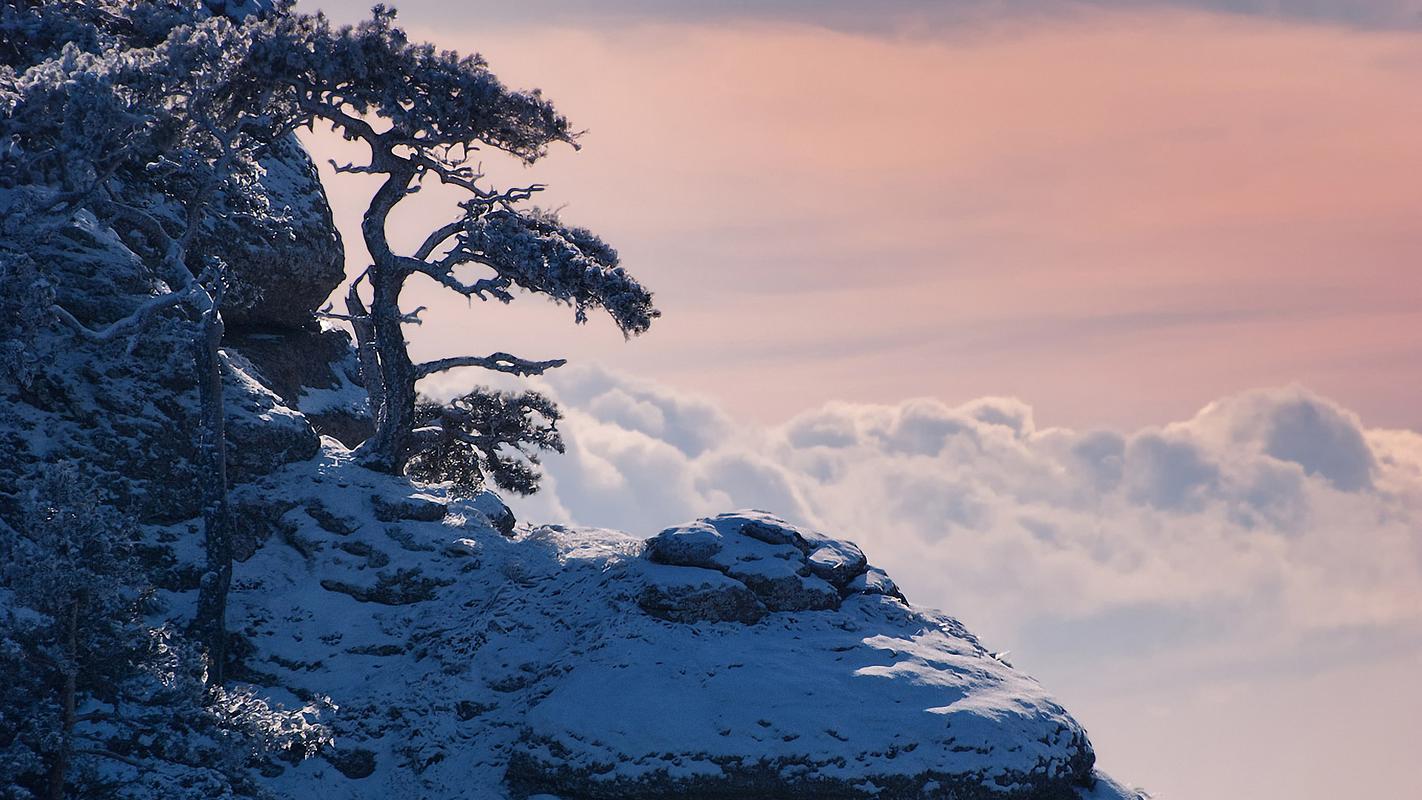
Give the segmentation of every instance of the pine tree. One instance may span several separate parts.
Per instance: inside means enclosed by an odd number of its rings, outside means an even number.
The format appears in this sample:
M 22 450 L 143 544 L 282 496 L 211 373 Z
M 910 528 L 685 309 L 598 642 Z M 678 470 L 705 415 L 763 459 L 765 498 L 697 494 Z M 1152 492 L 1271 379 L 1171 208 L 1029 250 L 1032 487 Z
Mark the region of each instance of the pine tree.
M 501 190 L 484 185 L 471 160 L 480 149 L 493 149 L 532 164 L 554 143 L 576 144 L 568 122 L 538 93 L 507 90 L 480 57 L 437 51 L 430 45 L 411 43 L 394 22 L 394 12 L 377 5 L 371 19 L 357 26 L 334 29 L 322 16 L 279 15 L 272 34 L 257 49 L 267 55 L 253 59 L 258 77 L 275 87 L 274 101 L 292 106 L 308 121 L 330 123 L 347 138 L 365 143 L 371 153 L 367 163 L 338 166 L 337 171 L 378 175 L 383 179 L 363 216 L 362 233 L 373 263 L 353 281 L 345 304 L 361 353 L 364 380 L 376 419 L 376 432 L 358 451 L 367 465 L 398 473 L 421 451 L 448 445 L 447 428 L 422 428 L 417 417 L 417 381 L 438 372 L 459 367 L 477 367 L 520 376 L 537 375 L 563 364 L 563 359 L 529 360 L 505 353 L 455 357 L 419 364 L 411 361 L 402 327 L 419 319 L 401 308 L 400 296 L 408 278 L 420 274 L 465 297 L 511 302 L 516 287 L 573 307 L 576 322 L 585 322 L 590 309 L 603 308 L 626 336 L 642 334 L 659 314 L 648 291 L 621 267 L 616 251 L 587 230 L 565 224 L 553 213 L 523 206 L 543 187 L 536 185 Z M 388 237 L 390 212 L 419 189 L 426 177 L 467 193 L 456 218 L 432 230 L 414 252 L 398 253 Z M 460 268 L 480 267 L 486 274 L 472 281 L 460 278 Z M 359 293 L 362 282 L 370 286 L 369 302 Z
M 409 461 L 409 474 L 416 479 L 431 482 L 447 482 L 455 494 L 473 497 L 490 481 L 498 488 L 524 495 L 537 492 L 539 481 L 539 451 L 564 452 L 564 444 L 556 426 L 561 414 L 550 398 L 535 392 L 502 392 L 481 388 L 444 403 L 423 399 L 416 407 L 416 425 L 426 443 Z
M 253 769 L 265 753 L 278 749 L 306 756 L 330 740 L 324 729 L 306 722 L 304 714 L 275 709 L 244 692 L 206 686 L 207 661 L 200 648 L 175 629 L 149 626 L 144 612 L 155 611 L 138 548 L 138 529 L 101 500 L 101 493 L 74 463 L 47 466 L 26 493 L 18 529 L 0 524 L 0 550 L 9 556 L 0 573 L 0 673 L 7 677 L 0 685 L 0 790 L 14 797 L 53 800 L 82 797 L 183 798 L 261 796 Z

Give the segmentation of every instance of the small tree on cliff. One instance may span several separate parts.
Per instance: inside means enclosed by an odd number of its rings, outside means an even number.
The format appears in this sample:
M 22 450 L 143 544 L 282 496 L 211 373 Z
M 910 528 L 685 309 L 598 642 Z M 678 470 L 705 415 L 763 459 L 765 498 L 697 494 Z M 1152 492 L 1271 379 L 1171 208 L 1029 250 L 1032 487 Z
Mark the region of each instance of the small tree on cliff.
M 23 505 L 16 529 L 0 523 L 0 622 L 0 741 L 0 796 L 45 798 L 131 796 L 177 798 L 262 796 L 251 767 L 268 751 L 307 755 L 329 741 L 329 733 L 298 714 L 276 709 L 244 693 L 204 687 L 205 659 L 171 630 L 149 627 L 143 619 L 151 600 L 134 526 L 102 501 L 102 492 L 75 463 L 48 464 L 23 494 Z
M 0 72 L 0 102 L 7 148 L 0 155 L 0 180 L 29 197 L 28 226 L 12 226 L 12 245 L 60 236 L 84 214 L 91 214 L 152 266 L 162 288 L 127 315 L 99 328 L 86 326 L 59 304 L 49 309 L 78 335 L 95 342 L 131 340 L 176 308 L 188 318 L 199 396 L 199 455 L 207 564 L 193 626 L 210 650 L 213 682 L 221 683 L 225 656 L 225 603 L 231 576 L 231 533 L 220 353 L 225 267 L 218 258 L 199 263 L 192 246 L 205 218 L 225 217 L 276 230 L 281 224 L 257 189 L 259 151 L 296 124 L 268 102 L 269 88 L 251 80 L 245 61 L 270 21 L 245 24 L 214 15 L 203 2 L 147 4 L 108 0 L 96 3 L 60 2 L 10 8 L 0 23 L 7 37 L 30 37 L 32 49 L 3 51 L 9 61 Z
M 560 359 L 537 361 L 498 352 L 484 356 L 463 356 L 418 364 L 411 362 L 402 326 L 417 319 L 399 305 L 406 279 L 419 273 L 466 297 L 510 302 L 516 287 L 574 307 L 576 321 L 585 322 L 589 308 L 603 308 L 627 337 L 644 332 L 658 314 L 646 289 L 620 267 L 617 253 L 588 230 L 566 225 L 553 213 L 521 206 L 542 188 L 537 185 L 501 190 L 486 187 L 469 161 L 479 148 L 492 148 L 531 164 L 554 143 L 575 144 L 567 120 L 536 92 L 516 92 L 503 87 L 481 58 L 437 51 L 429 44 L 412 44 L 393 22 L 394 12 L 376 5 L 371 19 L 355 27 L 333 29 L 323 16 L 285 15 L 269 40 L 266 70 L 287 93 L 279 97 L 309 119 L 330 122 L 346 139 L 362 141 L 371 150 L 368 163 L 339 166 L 337 171 L 378 175 L 384 178 L 362 218 L 362 233 L 372 264 L 352 283 L 345 315 L 355 332 L 377 430 L 359 451 L 367 465 L 398 473 L 422 450 L 458 444 L 482 449 L 494 434 L 486 429 L 473 434 L 480 442 L 471 444 L 468 426 L 479 419 L 463 412 L 418 418 L 416 384 L 420 379 L 448 369 L 471 366 L 522 376 L 536 375 L 565 363 Z M 456 218 L 434 229 L 414 251 L 400 254 L 389 241 L 388 220 L 394 208 L 417 190 L 427 177 L 468 192 Z M 472 281 L 459 277 L 460 267 L 482 267 L 486 274 Z M 359 295 L 362 282 L 370 284 L 369 304 Z M 515 403 L 501 413 L 523 412 Z
M 416 421 L 422 431 L 429 431 L 428 441 L 411 458 L 407 469 L 412 477 L 429 482 L 448 482 L 453 492 L 463 496 L 472 496 L 490 482 L 502 489 L 525 495 L 537 491 L 539 484 L 539 451 L 564 452 L 564 443 L 555 425 L 562 416 L 550 398 L 536 392 L 503 392 L 480 389 L 443 403 L 426 400 L 416 403 Z

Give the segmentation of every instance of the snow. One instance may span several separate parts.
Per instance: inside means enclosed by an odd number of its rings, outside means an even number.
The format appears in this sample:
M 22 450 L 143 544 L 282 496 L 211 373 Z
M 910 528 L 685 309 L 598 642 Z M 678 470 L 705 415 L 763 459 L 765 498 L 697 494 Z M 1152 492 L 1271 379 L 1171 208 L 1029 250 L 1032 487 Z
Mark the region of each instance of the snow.
M 739 586 L 746 570 L 829 583 L 795 574 L 796 536 L 812 554 L 855 549 L 751 511 L 685 525 L 688 538 L 719 536 L 718 569 L 653 563 L 644 556 L 645 540 L 627 533 L 561 526 L 519 527 L 511 537 L 500 534 L 474 506 L 356 466 L 349 453 L 328 439 L 317 459 L 288 466 L 254 490 L 285 511 L 278 523 L 287 527 L 236 567 L 229 619 L 254 648 L 248 677 L 268 698 L 293 708 L 324 697 L 339 710 L 326 712 L 339 753 L 372 752 L 376 771 L 351 779 L 320 757 L 287 768 L 272 784 L 282 796 L 496 798 L 555 791 L 558 775 L 609 787 L 730 779 L 741 766 L 773 764 L 782 780 L 843 782 L 865 791 L 926 773 L 941 781 L 966 776 L 998 793 L 1023 788 L 1022 775 L 1063 776 L 1078 768 L 1085 732 L 1036 682 L 996 660 L 953 618 L 865 590 L 875 571 L 851 580 L 837 609 L 769 613 L 759 622 L 670 622 L 645 614 L 636 601 L 647 586 Z M 378 522 L 371 506 L 400 507 L 419 498 L 449 505 L 441 520 Z M 549 784 L 512 790 L 504 778 L 511 764 Z M 322 528 L 320 517 L 345 519 L 349 533 Z M 201 558 L 195 546 L 181 555 L 186 561 Z

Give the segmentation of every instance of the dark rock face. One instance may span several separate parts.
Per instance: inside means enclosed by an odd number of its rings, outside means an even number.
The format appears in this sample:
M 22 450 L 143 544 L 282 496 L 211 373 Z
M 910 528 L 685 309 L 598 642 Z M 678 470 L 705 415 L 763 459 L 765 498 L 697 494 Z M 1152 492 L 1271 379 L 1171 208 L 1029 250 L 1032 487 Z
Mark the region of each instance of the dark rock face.
M 1073 785 L 1043 778 L 1004 793 L 977 778 L 930 772 L 914 776 L 879 776 L 858 780 L 840 780 L 811 777 L 786 778 L 807 772 L 811 766 L 801 759 L 725 759 L 717 763 L 723 772 L 713 777 L 672 778 L 669 771 L 654 780 L 600 780 L 587 773 L 566 769 L 553 770 L 522 752 L 515 752 L 506 773 L 512 796 L 521 800 L 536 795 L 552 795 L 564 800 L 789 800 L 1081 800 Z
M 356 353 L 348 333 L 341 329 L 315 328 L 311 329 L 237 330 L 226 340 L 250 362 L 257 377 L 280 398 L 283 405 L 302 412 L 317 434 L 332 436 L 350 449 L 358 445 L 373 433 L 373 421 L 361 380 Z
M 261 230 L 241 220 L 217 220 L 210 224 L 205 236 L 196 244 L 199 253 L 218 253 L 228 261 L 231 286 L 223 317 L 233 328 L 313 328 L 314 314 L 344 277 L 344 251 L 314 163 L 293 133 L 275 142 L 270 154 L 260 160 L 267 173 L 261 181 L 274 214 L 285 216 L 287 230 L 276 233 Z
M 394 500 L 378 495 L 372 495 L 371 500 L 373 513 L 376 519 L 385 522 L 395 522 L 403 520 L 429 521 L 438 521 L 446 515 L 447 507 L 441 503 L 413 496 Z
M 713 570 L 692 568 L 675 570 L 670 569 L 646 586 L 638 597 L 638 606 L 650 615 L 673 622 L 690 623 L 701 621 L 734 622 L 753 624 L 765 617 L 769 610 L 756 593 L 742 583 Z
M 338 771 L 348 779 L 357 780 L 368 777 L 376 770 L 376 756 L 372 751 L 362 748 L 356 748 L 348 750 L 335 748 L 322 753 L 323 757 Z

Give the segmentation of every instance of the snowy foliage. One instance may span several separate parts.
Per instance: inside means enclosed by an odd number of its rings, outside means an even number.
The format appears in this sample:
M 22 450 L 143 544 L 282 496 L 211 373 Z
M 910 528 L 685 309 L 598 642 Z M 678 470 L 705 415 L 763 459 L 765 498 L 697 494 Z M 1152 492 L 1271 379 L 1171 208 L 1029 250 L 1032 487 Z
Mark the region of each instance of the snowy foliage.
M 0 547 L 9 557 L 0 580 L 0 673 L 7 677 L 0 696 L 0 784 L 16 797 L 47 795 L 58 780 L 67 796 L 133 798 L 261 797 L 253 768 L 272 751 L 300 760 L 329 741 L 324 729 L 307 719 L 318 705 L 291 714 L 241 689 L 205 688 L 206 661 L 195 645 L 170 626 L 152 627 L 145 616 L 155 612 L 137 529 L 102 502 L 101 494 L 74 463 L 46 468 L 41 479 L 26 492 L 24 517 L 18 530 L 0 524 Z
M 53 289 L 41 276 L 33 260 L 27 254 L 7 254 L 0 251 L 0 285 L 6 289 L 0 295 L 0 376 L 8 377 L 21 386 L 28 386 L 35 375 L 37 367 L 34 344 L 38 335 L 48 324 L 50 318 L 47 310 L 53 302 Z
M 507 90 L 478 55 L 466 56 L 411 42 L 394 23 L 394 11 L 376 5 L 372 18 L 354 27 L 333 28 L 323 15 L 281 14 L 253 52 L 253 73 L 274 89 L 271 103 L 289 103 L 310 115 L 348 128 L 353 137 L 371 116 L 384 125 L 385 143 L 420 153 L 420 159 L 448 147 L 466 151 L 481 142 L 529 161 L 541 156 L 552 141 L 572 141 L 567 122 L 536 92 L 514 92 Z
M 444 403 L 425 400 L 417 405 L 417 419 L 429 441 L 420 447 L 408 466 L 408 474 L 418 480 L 435 483 L 447 481 L 458 496 L 471 497 L 483 489 L 487 479 L 502 489 L 525 495 L 538 491 L 539 475 L 539 450 L 563 453 L 564 446 L 556 425 L 561 416 L 555 404 L 546 397 L 535 392 L 516 393 L 479 389 Z
M 448 260 L 478 264 L 492 269 L 496 277 L 475 283 L 470 293 L 481 296 L 485 291 L 506 303 L 512 298 L 507 289 L 513 285 L 574 307 L 577 322 L 586 322 L 589 307 L 603 307 L 626 335 L 645 333 L 659 313 L 651 304 L 651 295 L 628 273 L 619 266 L 618 252 L 585 228 L 565 227 L 554 213 L 538 209 L 523 213 L 486 203 L 468 203 L 468 217 Z

